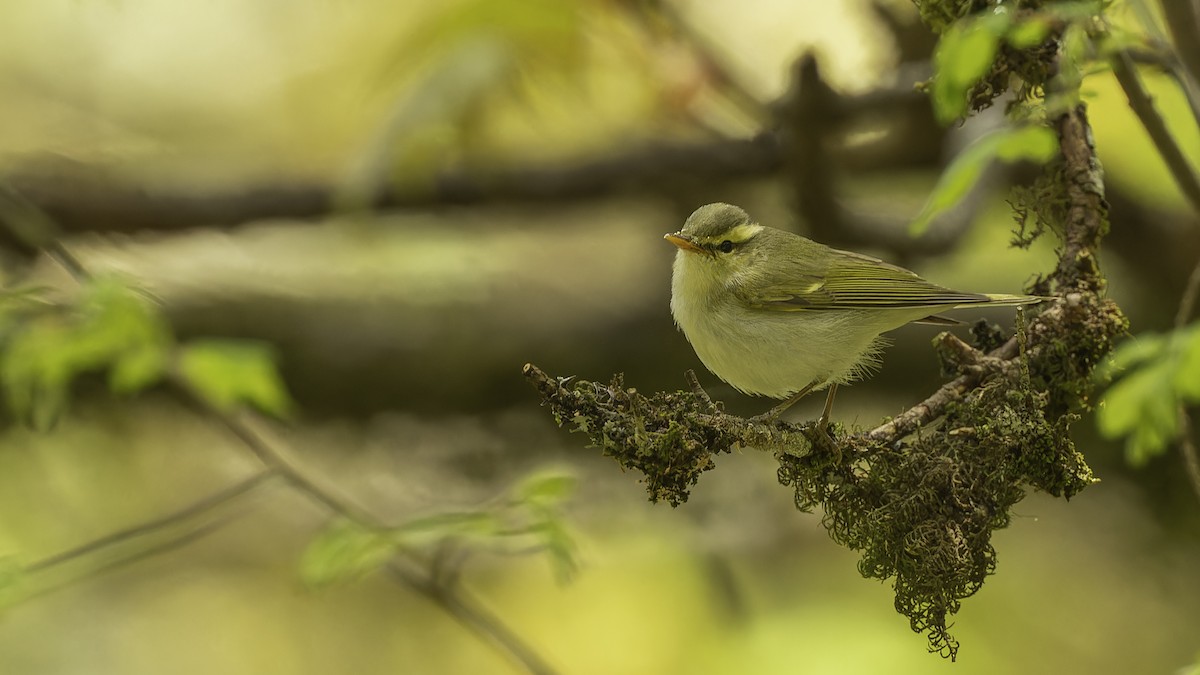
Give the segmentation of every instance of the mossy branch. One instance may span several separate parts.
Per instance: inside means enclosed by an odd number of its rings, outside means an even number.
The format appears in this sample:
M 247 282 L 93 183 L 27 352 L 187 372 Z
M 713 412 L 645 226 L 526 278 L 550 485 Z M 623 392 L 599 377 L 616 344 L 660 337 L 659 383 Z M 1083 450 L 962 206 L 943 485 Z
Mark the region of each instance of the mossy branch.
M 1022 213 L 1033 213 L 1061 237 L 1058 265 L 1035 285 L 1034 292 L 1055 297 L 1029 317 L 1019 313 L 1017 333 L 999 345 L 995 330 L 979 331 L 975 347 L 945 333 L 933 341 L 952 380 L 917 405 L 867 431 L 833 427 L 832 445 L 813 425 L 763 424 L 727 414 L 699 389 L 644 395 L 626 386 L 620 374 L 606 384 L 551 376 L 529 363 L 523 371 L 559 424 L 587 435 L 593 444 L 624 467 L 642 472 L 652 501 L 682 504 L 702 473 L 715 467 L 715 457 L 736 447 L 771 451 L 779 464 L 778 481 L 794 490 L 797 508 L 806 511 L 821 506 L 823 523 L 834 540 L 861 553 L 860 571 L 865 577 L 894 580 L 896 610 L 908 617 L 913 630 L 928 635 L 931 650 L 954 659 L 959 643 L 948 633 L 948 619 L 996 567 L 991 532 L 1008 524 L 1010 511 L 1030 487 L 1068 499 L 1096 480 L 1070 439 L 1069 426 L 1091 404 L 1092 372 L 1129 326 L 1117 305 L 1103 296 L 1105 281 L 1095 257 L 1107 227 L 1107 203 L 1084 105 L 1067 110 L 1051 122 L 1059 136 L 1061 155 L 1030 192 Z

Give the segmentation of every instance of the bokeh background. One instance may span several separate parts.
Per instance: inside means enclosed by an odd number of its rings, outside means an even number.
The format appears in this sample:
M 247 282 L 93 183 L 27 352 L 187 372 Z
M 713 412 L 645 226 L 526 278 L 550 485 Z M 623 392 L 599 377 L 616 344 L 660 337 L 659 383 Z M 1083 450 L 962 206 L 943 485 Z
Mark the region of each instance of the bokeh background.
M 660 240 L 701 203 L 728 200 L 764 222 L 900 262 L 949 287 L 1017 293 L 1055 260 L 1049 236 L 1026 251 L 1009 248 L 1013 218 L 1004 200 L 1015 173 L 1000 171 L 921 240 L 905 232 L 949 156 L 1001 120 L 996 110 L 948 130 L 937 128 L 912 83 L 927 77 L 932 40 L 908 2 L 735 0 L 460 0 L 438 3 L 241 0 L 47 0 L 0 5 L 0 171 L 63 222 L 70 250 L 95 274 L 115 273 L 152 293 L 180 339 L 215 335 L 270 341 L 298 414 L 268 427 L 297 464 L 390 523 L 478 507 L 533 472 L 565 472 L 578 481 L 565 513 L 578 542 L 579 570 L 563 583 L 542 555 L 477 554 L 463 568 L 463 583 L 502 621 L 562 673 L 1177 673 L 1200 654 L 1200 506 L 1174 453 L 1134 470 L 1086 416 L 1074 427 L 1077 443 L 1103 481 L 1068 502 L 1031 493 L 1010 528 L 997 534 L 998 570 L 955 618 L 959 662 L 939 660 L 893 609 L 890 585 L 861 579 L 855 554 L 831 542 L 814 514 L 797 513 L 769 458 L 750 452 L 722 457 L 681 508 L 648 504 L 643 487 L 579 438 L 557 429 L 520 375 L 528 360 L 555 374 L 605 380 L 617 371 L 643 392 L 681 388 L 688 368 L 735 413 L 758 413 L 770 403 L 737 394 L 704 371 L 668 314 L 671 247 Z M 261 488 L 204 537 L 121 565 L 91 556 L 0 615 L 0 673 L 519 673 L 522 669 L 426 598 L 379 574 L 318 590 L 301 583 L 298 561 L 331 516 L 281 483 Z M 187 506 L 255 471 L 256 460 L 227 429 L 161 390 L 120 398 L 84 380 L 67 415 L 45 432 L 10 424 L 0 437 L 0 552 L 20 565 Z M 1167 329 L 1200 246 L 1200 228 L 1110 76 L 1098 74 L 1083 86 L 1113 204 L 1113 230 L 1103 264 L 1135 333 Z M 841 393 L 836 419 L 866 426 L 923 398 L 940 383 L 927 326 L 897 330 L 880 374 Z M 815 54 L 823 84 L 868 111 L 820 137 L 814 155 L 766 157 L 752 139 L 772 127 L 802 54 Z M 1200 137 L 1172 83 L 1148 72 L 1149 83 L 1183 148 L 1200 161 Z M 74 282 L 50 259 L 7 258 L 4 276 L 68 289 Z M 821 401 L 805 402 L 792 415 L 814 417 Z M 1012 312 L 988 316 L 1011 327 Z

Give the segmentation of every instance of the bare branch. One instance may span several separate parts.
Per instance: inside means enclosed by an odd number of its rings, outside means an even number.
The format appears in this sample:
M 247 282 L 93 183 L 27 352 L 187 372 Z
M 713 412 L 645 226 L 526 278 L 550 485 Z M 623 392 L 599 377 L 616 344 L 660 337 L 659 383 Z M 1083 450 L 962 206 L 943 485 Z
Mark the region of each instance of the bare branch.
M 388 566 L 387 571 L 394 579 L 424 595 L 464 626 L 484 638 L 497 649 L 510 655 L 515 663 L 534 675 L 551 675 L 556 672 L 542 657 L 507 627 L 501 619 L 484 608 L 481 603 L 460 588 L 436 583 L 426 573 L 416 571 L 394 562 Z
M 161 517 L 107 535 L 60 553 L 35 561 L 24 566 L 23 571 L 28 574 L 42 572 L 96 552 L 182 524 L 224 506 L 252 492 L 275 476 L 275 472 L 271 470 L 262 470 L 217 493 L 208 496 L 181 509 Z
M 1177 413 L 1180 422 L 1179 427 L 1180 431 L 1178 439 L 1179 448 L 1186 472 L 1197 497 L 1200 497 L 1200 459 L 1192 436 L 1193 432 L 1190 416 L 1185 404 L 1180 402 Z M 1191 317 L 1200 293 L 1200 262 L 1199 260 L 1190 277 L 1181 299 L 1175 318 L 1174 327 L 1176 331 L 1182 330 Z
M 1191 204 L 1194 210 L 1200 213 L 1200 179 L 1170 132 L 1143 84 L 1129 55 L 1123 52 L 1118 52 L 1113 59 L 1113 70 L 1117 80 L 1126 94 L 1131 108 L 1138 117 L 1170 171 L 1181 191 Z
M 415 571 L 409 561 L 399 556 L 385 565 L 390 576 L 425 596 L 465 626 L 507 655 L 531 673 L 542 675 L 554 672 L 541 657 L 497 617 L 489 613 L 460 586 L 447 586 L 436 583 L 431 572 Z M 373 513 L 335 494 L 332 489 L 321 485 L 288 458 L 288 453 L 266 438 L 256 426 L 250 413 L 227 414 L 207 406 L 180 377 L 176 376 L 171 379 L 177 391 L 193 405 L 206 409 L 210 417 L 218 420 L 258 457 L 269 470 L 286 480 L 295 488 L 332 513 L 371 528 L 387 527 Z

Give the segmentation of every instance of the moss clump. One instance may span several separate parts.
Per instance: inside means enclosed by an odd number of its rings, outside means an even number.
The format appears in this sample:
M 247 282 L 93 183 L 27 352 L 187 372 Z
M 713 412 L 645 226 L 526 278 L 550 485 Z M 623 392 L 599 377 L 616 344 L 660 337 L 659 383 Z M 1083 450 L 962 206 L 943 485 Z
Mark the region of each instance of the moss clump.
M 1030 332 L 1036 332 L 1037 352 L 1031 357 L 1029 367 L 1033 386 L 1047 394 L 1047 408 L 1051 415 L 1063 415 L 1091 409 L 1093 404 L 1094 370 L 1111 351 L 1116 341 L 1128 333 L 1129 321 L 1112 300 L 1089 293 L 1072 292 L 1067 294 L 1063 308 L 1063 321 L 1032 324 Z
M 977 591 L 996 566 L 996 552 L 990 541 L 993 530 L 1009 525 L 1011 507 L 1024 497 L 1028 485 L 1068 499 L 1094 481 L 1091 471 L 1070 440 L 1067 429 L 1074 415 L 1046 416 L 1048 396 L 1035 390 L 1026 370 L 1015 367 L 976 389 L 948 409 L 938 428 L 888 445 L 847 439 L 855 447 L 852 461 L 835 466 L 814 464 L 814 457 L 780 457 L 779 481 L 795 490 L 798 509 L 807 510 L 819 505 L 824 511 L 823 523 L 834 540 L 862 554 L 858 570 L 868 578 L 893 579 L 896 610 L 909 618 L 912 630 L 928 635 L 930 650 L 954 659 L 959 645 L 948 630 L 948 618 L 960 609 L 961 601 Z
M 684 502 L 701 474 L 715 467 L 714 455 L 727 452 L 743 436 L 736 419 L 725 415 L 706 398 L 695 392 L 664 392 L 647 397 L 624 385 L 623 375 L 616 374 L 607 386 L 587 381 L 570 382 L 570 378 L 551 379 L 532 365 L 526 365 L 524 374 L 537 384 L 558 425 L 587 435 L 593 444 L 623 467 L 642 473 L 652 502 L 666 501 L 675 507 Z

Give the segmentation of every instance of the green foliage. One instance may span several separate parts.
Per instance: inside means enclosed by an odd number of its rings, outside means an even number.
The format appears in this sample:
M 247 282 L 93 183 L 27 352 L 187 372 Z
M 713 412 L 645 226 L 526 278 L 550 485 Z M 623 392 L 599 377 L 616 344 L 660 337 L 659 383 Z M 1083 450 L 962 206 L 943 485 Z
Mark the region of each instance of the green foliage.
M 273 346 L 261 342 L 237 340 L 200 340 L 187 344 L 180 349 L 178 360 L 179 373 L 198 395 L 214 408 L 223 412 L 229 412 L 243 405 L 253 406 L 263 412 L 279 416 L 288 414 L 293 405 L 276 367 Z
M 942 34 L 934 55 L 935 75 L 932 82 L 931 99 L 936 117 L 945 125 L 966 115 L 968 107 L 968 92 L 991 68 L 1001 42 L 1011 23 L 1008 12 L 989 14 L 976 19 L 965 19 L 954 24 Z
M 1163 453 L 1180 433 L 1179 406 L 1200 403 L 1200 321 L 1165 335 L 1141 335 L 1122 344 L 1114 353 L 1111 361 L 1098 375 L 1102 378 L 1117 378 L 1105 394 L 1097 415 L 1097 424 L 1101 435 L 1111 439 L 1125 438 L 1126 459 L 1136 467 Z
M 66 408 L 71 382 L 82 373 L 107 370 L 110 388 L 119 393 L 133 393 L 154 384 L 164 375 L 169 360 L 172 339 L 168 328 L 147 297 L 113 279 L 98 279 L 85 284 L 74 304 L 62 305 L 35 301 L 29 295 L 7 295 L 0 305 L 1 346 L 0 377 L 9 409 L 18 418 L 29 421 L 37 428 L 49 428 Z
M 1009 45 L 1017 49 L 1026 49 L 1036 47 L 1046 40 L 1050 33 L 1051 26 L 1049 20 L 1045 17 L 1034 15 L 1023 21 L 1015 23 L 1007 33 L 1005 37 Z
M 1007 128 L 987 134 L 960 153 L 943 172 L 936 186 L 920 212 L 910 225 L 909 232 L 915 236 L 922 234 L 937 216 L 951 208 L 967 195 L 993 161 L 1015 162 L 1024 160 L 1040 163 L 1048 162 L 1057 155 L 1058 145 L 1056 136 L 1048 128 L 1037 126 Z
M 351 521 L 341 520 L 332 524 L 310 543 L 301 561 L 300 570 L 302 579 L 310 586 L 319 587 L 358 579 L 385 564 L 395 553 L 396 544 L 387 532 L 371 529 Z
M 934 76 L 929 86 L 935 116 L 944 124 L 952 123 L 970 112 L 984 109 L 1018 81 L 1016 103 L 1029 99 L 1041 99 L 1051 78 L 1057 75 L 1059 95 L 1042 112 L 1052 111 L 1075 98 L 1089 59 L 1094 60 L 1093 33 L 1098 38 L 1106 38 L 1093 19 L 1102 12 L 1106 3 L 1095 1 L 1041 3 L 1043 2 L 920 2 L 923 17 L 941 35 L 934 57 Z M 1063 44 L 1064 59 L 1057 59 L 1059 41 Z
M 52 302 L 43 289 L 6 289 L 0 293 L 0 383 L 7 408 L 15 417 L 41 429 L 50 428 L 67 408 L 73 382 L 84 373 L 106 372 L 109 390 L 119 394 L 133 394 L 162 381 L 173 363 L 194 391 L 218 410 L 227 411 L 239 405 L 251 405 L 271 414 L 286 415 L 292 403 L 276 368 L 272 348 L 261 343 L 220 340 L 197 341 L 179 348 L 165 320 L 146 294 L 114 278 L 98 278 L 84 282 L 76 296 L 65 302 Z
M 997 555 L 990 536 L 1011 522 L 1011 511 L 1031 486 L 1053 495 L 1070 497 L 1094 482 L 1092 472 L 1069 438 L 1068 427 L 1076 416 L 1057 412 L 1049 394 L 1041 390 L 1032 372 L 1043 364 L 1039 361 L 1016 368 L 970 392 L 961 402 L 949 407 L 938 425 L 947 433 L 921 432 L 894 444 L 885 445 L 860 436 L 844 439 L 853 445 L 854 461 L 830 465 L 813 456 L 796 457 L 777 453 L 779 482 L 793 488 L 798 509 L 808 511 L 820 505 L 824 524 L 833 540 L 860 553 L 859 571 L 864 577 L 893 581 L 896 610 L 908 618 L 913 631 L 927 634 L 930 650 L 953 660 L 959 644 L 950 632 L 950 617 L 960 609 L 962 600 L 976 593 L 995 568 Z
M 469 552 L 476 550 L 534 550 L 546 553 L 558 579 L 566 581 L 576 569 L 575 544 L 561 511 L 562 505 L 574 490 L 576 480 L 568 475 L 534 475 L 514 488 L 503 498 L 478 509 L 421 517 L 393 528 L 375 528 L 345 519 L 335 522 L 312 542 L 303 556 L 300 567 L 301 578 L 310 586 L 319 587 L 356 580 L 379 569 L 401 553 L 444 553 L 450 549 Z

